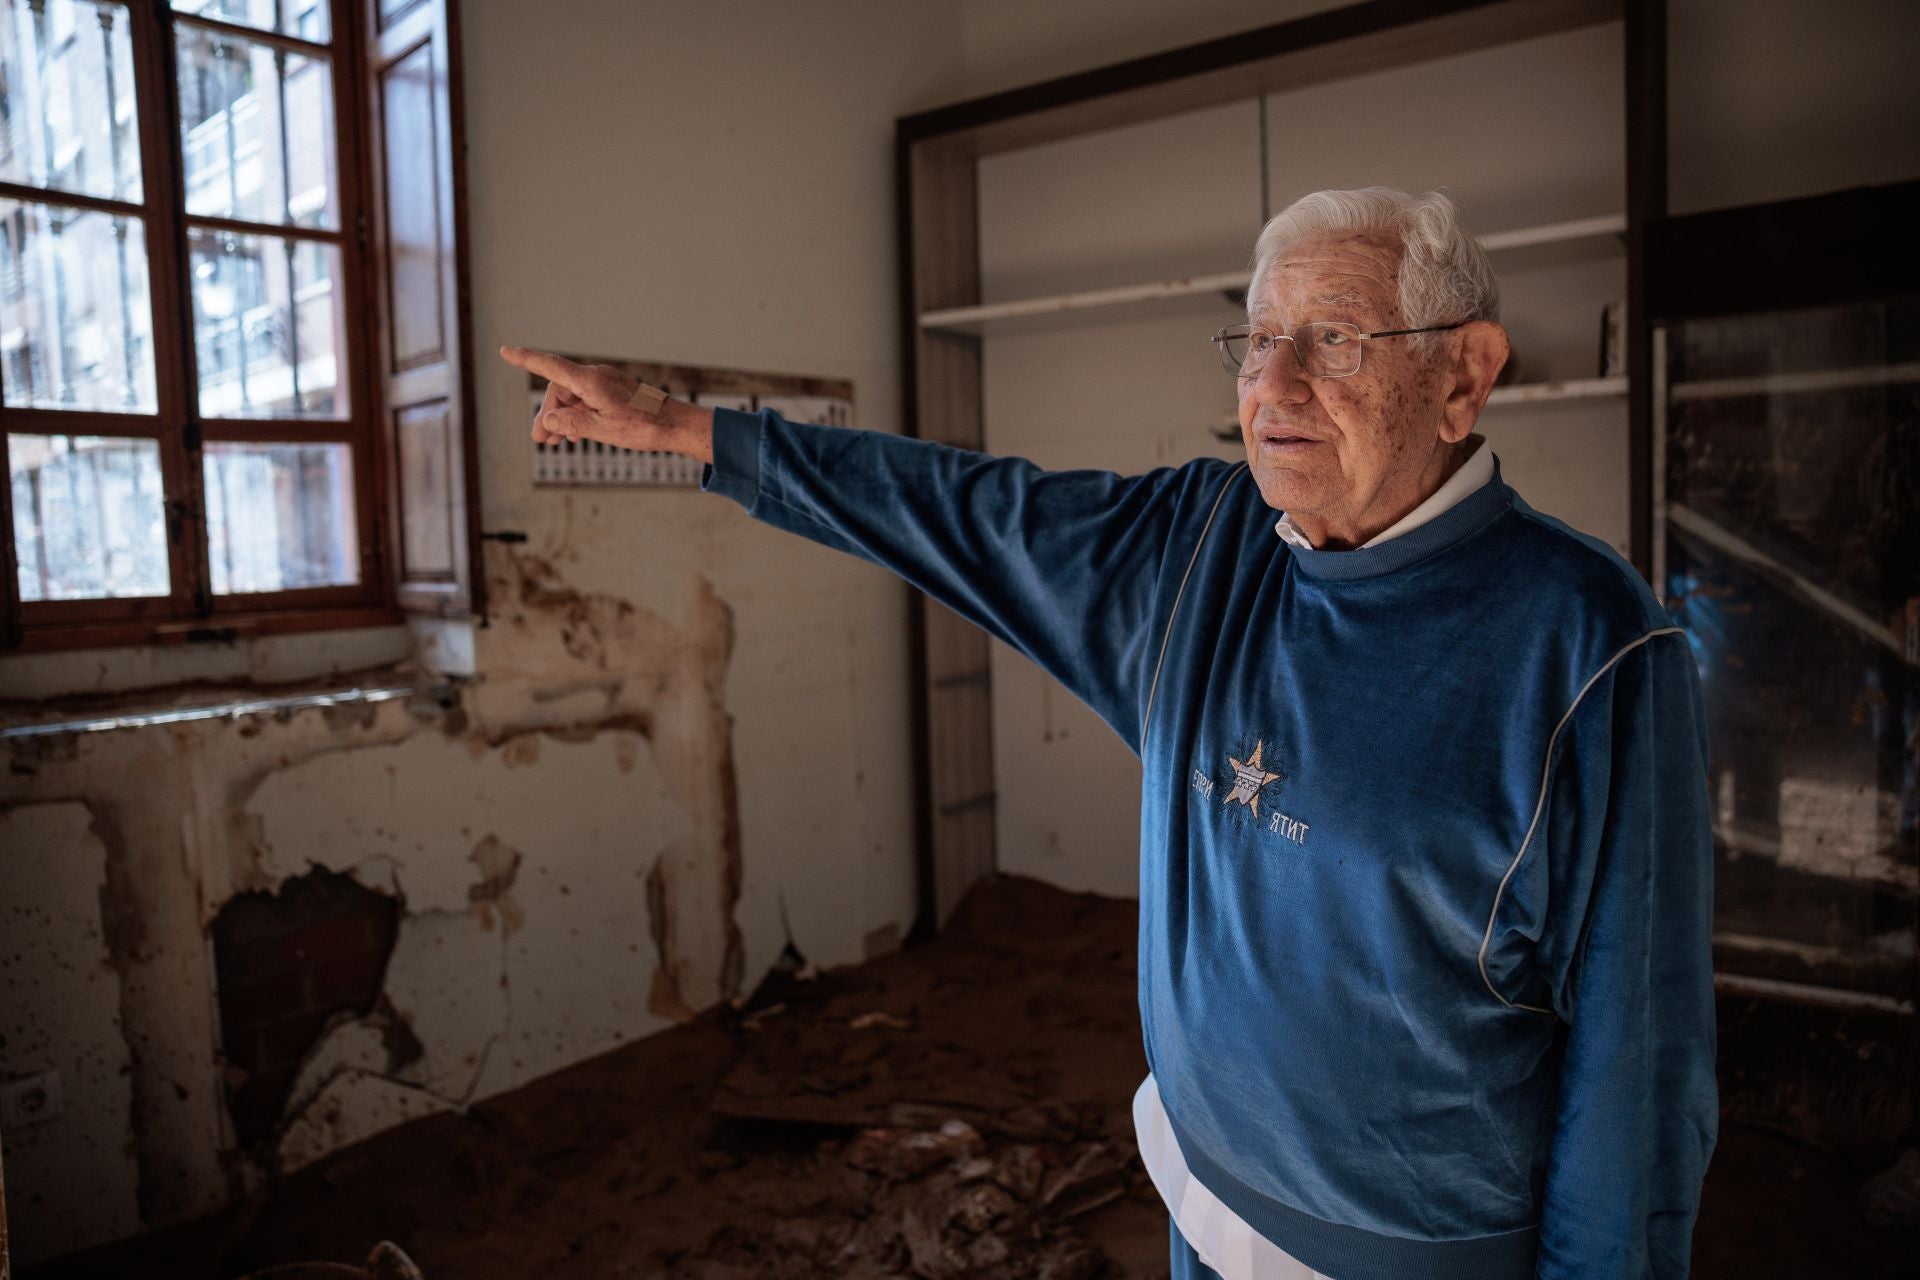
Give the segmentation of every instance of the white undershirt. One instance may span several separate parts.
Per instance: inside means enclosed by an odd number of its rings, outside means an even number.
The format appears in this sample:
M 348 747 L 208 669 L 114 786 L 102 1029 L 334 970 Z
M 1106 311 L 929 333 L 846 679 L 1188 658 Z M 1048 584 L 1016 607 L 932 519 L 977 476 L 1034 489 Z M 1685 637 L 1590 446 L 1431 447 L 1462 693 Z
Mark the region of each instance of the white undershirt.
M 1435 518 L 1493 478 L 1493 458 L 1481 435 L 1468 436 L 1470 452 L 1468 457 L 1436 491 L 1400 520 L 1362 544 L 1361 549 L 1370 548 L 1411 531 Z M 1294 523 L 1289 515 L 1283 513 L 1275 527 L 1277 535 L 1290 544 L 1308 550 L 1314 550 L 1314 545 Z
M 1226 1280 L 1329 1280 L 1263 1237 L 1208 1190 L 1191 1173 L 1170 1126 L 1153 1077 L 1150 1073 L 1139 1087 L 1132 1103 L 1138 1146 L 1148 1174 L 1180 1230 L 1202 1262 Z M 1442 486 L 1399 521 L 1361 545 L 1364 550 L 1414 530 L 1443 513 L 1494 478 L 1494 460 L 1481 435 L 1469 436 L 1471 453 Z M 1276 526 L 1276 533 L 1291 545 L 1313 550 L 1313 544 L 1284 513 Z

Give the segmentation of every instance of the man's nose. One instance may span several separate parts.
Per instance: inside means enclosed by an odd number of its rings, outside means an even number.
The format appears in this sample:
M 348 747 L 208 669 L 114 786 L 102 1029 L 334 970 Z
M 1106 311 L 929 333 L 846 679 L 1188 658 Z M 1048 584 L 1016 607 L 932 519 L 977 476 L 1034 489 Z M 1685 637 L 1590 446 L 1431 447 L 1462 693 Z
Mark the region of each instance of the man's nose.
M 1272 352 L 1254 378 L 1256 396 L 1263 402 L 1276 404 L 1285 403 L 1302 403 L 1311 398 L 1313 391 L 1312 385 L 1301 364 L 1293 341 L 1277 341 Z

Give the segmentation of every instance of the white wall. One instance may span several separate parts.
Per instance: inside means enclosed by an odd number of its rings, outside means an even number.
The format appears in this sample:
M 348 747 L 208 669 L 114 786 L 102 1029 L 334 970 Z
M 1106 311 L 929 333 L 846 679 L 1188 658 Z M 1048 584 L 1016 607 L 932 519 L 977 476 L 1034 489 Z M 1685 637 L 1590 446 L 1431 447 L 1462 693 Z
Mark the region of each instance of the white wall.
M 1671 207 L 1675 213 L 1812 194 L 1860 184 L 1903 180 L 1916 174 L 1915 135 L 1920 132 L 1920 98 L 1911 75 L 1912 52 L 1920 43 L 1920 7 L 1903 0 L 1669 0 Z M 996 92 L 1341 6 L 1317 0 L 961 0 L 965 96 Z
M 1915 51 L 1920 49 L 1920 7 L 1909 0 L 1829 0 L 1816 4 L 1785 0 L 1669 0 L 1670 209 L 1676 213 L 1794 198 L 1860 185 L 1908 180 L 1920 175 L 1920 80 L 1914 75 Z
M 961 0 L 962 32 L 965 55 L 965 96 L 981 95 L 1133 59 L 1342 6 L 1332 0 L 1178 0 L 1045 0 Z

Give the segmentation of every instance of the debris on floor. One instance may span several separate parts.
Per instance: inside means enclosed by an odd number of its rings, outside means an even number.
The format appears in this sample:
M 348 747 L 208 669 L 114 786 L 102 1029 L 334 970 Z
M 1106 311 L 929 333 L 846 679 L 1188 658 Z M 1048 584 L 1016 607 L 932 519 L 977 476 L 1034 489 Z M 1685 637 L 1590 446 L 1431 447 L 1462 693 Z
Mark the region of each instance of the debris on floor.
M 137 1275 L 152 1280 L 242 1276 L 274 1265 L 330 1257 L 357 1266 L 377 1240 L 393 1239 L 429 1279 L 712 1280 L 913 1277 L 923 1280 L 1164 1280 L 1168 1221 L 1134 1148 L 1130 1100 L 1146 1069 L 1137 1023 L 1136 905 L 1002 876 L 975 889 L 941 936 L 851 967 L 818 972 L 798 958 L 775 968 L 749 997 L 466 1109 L 418 1119 L 299 1170 L 239 1214 L 30 1270 L 21 1280 Z M 1722 1000 L 1720 1027 L 1723 1122 L 1695 1236 L 1693 1274 L 1700 1279 L 1780 1275 L 1825 1280 L 1908 1275 L 1920 1233 L 1870 1223 L 1868 1177 L 1877 1215 L 1898 1204 L 1911 1163 L 1894 1165 L 1913 1118 L 1911 1092 L 1873 1082 L 1911 1080 L 1916 1056 L 1910 1024 L 1744 1000 Z
M 1878 1227 L 1920 1232 L 1920 1149 L 1907 1148 L 1892 1166 L 1868 1180 L 1861 1191 L 1868 1221 Z
M 956 1280 L 960 1277 L 1088 1279 L 1107 1273 L 1107 1259 L 1068 1220 L 1126 1193 L 1122 1161 L 1132 1157 L 1116 1150 L 1104 1139 L 1083 1140 L 1074 1129 L 1062 1131 L 1043 1143 L 1015 1142 L 1006 1127 L 992 1124 L 985 1135 L 964 1120 L 949 1119 L 936 1128 L 870 1128 L 847 1140 L 827 1139 L 816 1150 L 810 1179 L 824 1194 L 812 1211 L 766 1224 L 762 1230 L 734 1224 L 717 1233 L 694 1255 L 664 1256 L 661 1274 L 691 1280 L 719 1280 L 723 1277 L 920 1276 L 927 1280 Z
M 576 1280 L 743 1280 L 747 1277 L 920 1277 L 924 1280 L 1143 1280 L 1166 1275 L 1166 1219 L 1133 1147 L 1130 1097 L 1146 1070 L 1136 1022 L 1135 906 L 1005 876 L 980 887 L 939 938 L 848 968 L 819 972 L 800 961 L 776 967 L 750 997 L 467 1109 L 427 1117 L 335 1154 L 287 1178 L 240 1216 L 60 1263 L 24 1280 L 75 1280 L 133 1265 L 148 1280 L 204 1280 L 312 1258 L 364 1259 L 372 1242 L 389 1237 L 406 1249 L 428 1279 L 515 1280 L 550 1274 Z

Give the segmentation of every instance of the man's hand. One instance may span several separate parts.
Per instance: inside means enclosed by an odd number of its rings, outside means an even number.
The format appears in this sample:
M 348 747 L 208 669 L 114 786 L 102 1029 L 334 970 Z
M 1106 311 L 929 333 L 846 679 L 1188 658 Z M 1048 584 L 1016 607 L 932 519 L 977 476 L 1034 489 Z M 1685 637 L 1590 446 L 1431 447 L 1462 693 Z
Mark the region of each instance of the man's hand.
M 608 365 L 582 365 L 545 351 L 503 345 L 499 354 L 509 363 L 548 379 L 548 387 L 530 432 L 535 442 L 590 439 L 625 449 L 672 452 L 712 463 L 712 411 L 669 398 L 655 415 L 647 413 L 629 403 L 640 383 Z

